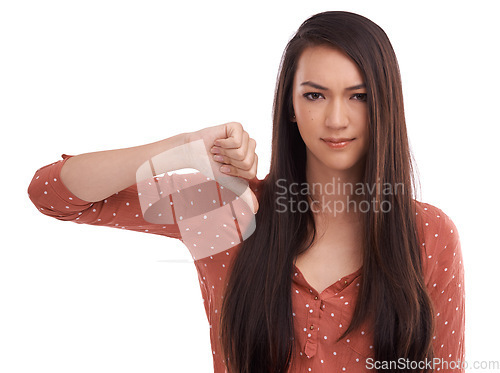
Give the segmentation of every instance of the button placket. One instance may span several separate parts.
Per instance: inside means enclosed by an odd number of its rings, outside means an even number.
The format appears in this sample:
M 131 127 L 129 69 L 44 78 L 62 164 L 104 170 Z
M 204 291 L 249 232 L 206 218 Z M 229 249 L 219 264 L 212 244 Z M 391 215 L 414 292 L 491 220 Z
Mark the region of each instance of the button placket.
M 319 328 L 320 314 L 322 305 L 322 301 L 318 295 L 311 294 L 312 296 L 310 300 L 306 305 L 308 316 L 307 314 L 306 339 L 305 347 L 304 351 L 307 357 L 310 358 L 316 354 L 317 348 Z

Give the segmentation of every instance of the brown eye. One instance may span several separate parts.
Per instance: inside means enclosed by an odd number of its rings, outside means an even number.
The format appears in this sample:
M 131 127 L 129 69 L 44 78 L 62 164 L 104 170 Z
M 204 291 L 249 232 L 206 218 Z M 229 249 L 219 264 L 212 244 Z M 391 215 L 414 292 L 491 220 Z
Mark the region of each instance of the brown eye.
M 308 100 L 315 101 L 320 97 L 318 96 L 323 96 L 320 93 L 316 92 L 308 92 L 310 93 L 305 93 L 304 95 Z
M 367 99 L 367 94 L 365 93 L 358 93 L 360 94 L 356 94 L 353 96 L 357 98 L 355 99 L 361 101 L 366 101 Z

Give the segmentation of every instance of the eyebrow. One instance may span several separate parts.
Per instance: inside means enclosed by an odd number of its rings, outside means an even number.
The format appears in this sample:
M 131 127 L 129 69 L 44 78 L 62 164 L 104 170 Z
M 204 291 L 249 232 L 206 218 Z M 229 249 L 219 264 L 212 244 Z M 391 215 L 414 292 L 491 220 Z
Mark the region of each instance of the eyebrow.
M 301 86 L 310 86 L 316 89 L 323 90 L 329 90 L 329 89 L 311 81 L 306 81 L 301 83 Z M 366 84 L 364 83 L 363 83 L 350 87 L 349 87 L 344 90 L 355 90 L 359 89 L 366 88 Z

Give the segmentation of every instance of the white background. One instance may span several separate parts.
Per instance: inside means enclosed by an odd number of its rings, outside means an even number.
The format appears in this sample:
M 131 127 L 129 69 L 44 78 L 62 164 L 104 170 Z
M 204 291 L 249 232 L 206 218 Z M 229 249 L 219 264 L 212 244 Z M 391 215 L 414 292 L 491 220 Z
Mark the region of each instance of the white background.
M 500 258 L 498 238 L 498 107 L 498 21 L 493 2 L 419 2 L 411 6 L 399 1 L 376 1 L 254 2 L 236 6 L 235 2 L 194 2 L 140 1 L 17 1 L 3 1 L 0 10 L 0 116 L 2 132 L 2 228 L 0 270 L 0 372 L 213 372 L 209 332 L 195 268 L 185 247 L 174 239 L 128 231 L 59 221 L 40 214 L 28 199 L 27 188 L 37 168 L 58 160 L 63 152 L 70 155 L 145 144 L 183 132 L 232 121 L 239 121 L 257 142 L 259 161 L 258 178 L 263 178 L 269 170 L 271 135 L 271 109 L 279 62 L 286 43 L 305 19 L 324 10 L 345 10 L 365 15 L 384 29 L 393 44 L 401 69 L 409 137 L 420 175 L 422 194 L 419 199 L 441 208 L 456 223 L 461 239 L 466 273 L 466 360 L 498 360 L 498 263 Z

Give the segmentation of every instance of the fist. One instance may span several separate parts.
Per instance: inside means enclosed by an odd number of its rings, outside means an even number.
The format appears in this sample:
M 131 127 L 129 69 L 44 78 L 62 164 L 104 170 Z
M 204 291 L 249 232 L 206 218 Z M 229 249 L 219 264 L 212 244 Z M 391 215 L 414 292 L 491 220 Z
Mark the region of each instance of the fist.
M 258 162 L 258 158 L 255 152 L 256 142 L 243 128 L 240 122 L 230 122 L 223 124 L 205 128 L 201 130 L 188 134 L 188 141 L 203 139 L 209 153 L 212 155 L 212 162 L 219 170 L 222 174 L 238 177 L 248 181 L 256 177 Z M 258 204 L 257 199 L 252 191 L 252 198 L 255 206 L 258 210 Z

